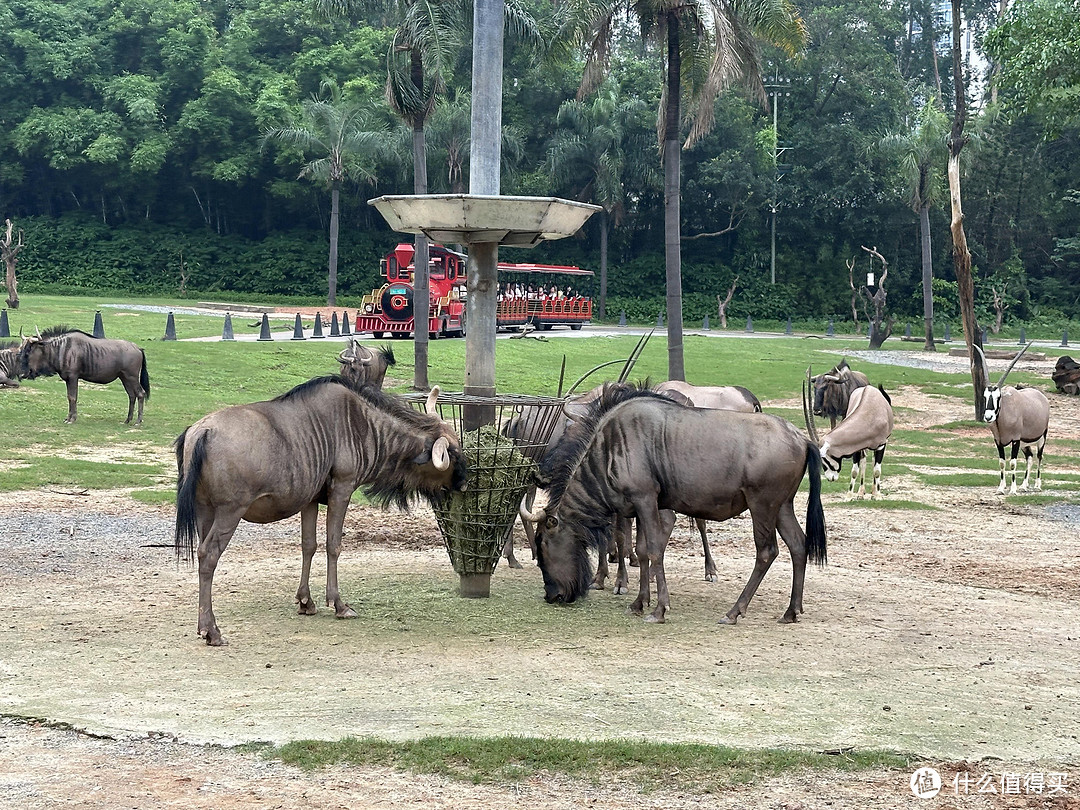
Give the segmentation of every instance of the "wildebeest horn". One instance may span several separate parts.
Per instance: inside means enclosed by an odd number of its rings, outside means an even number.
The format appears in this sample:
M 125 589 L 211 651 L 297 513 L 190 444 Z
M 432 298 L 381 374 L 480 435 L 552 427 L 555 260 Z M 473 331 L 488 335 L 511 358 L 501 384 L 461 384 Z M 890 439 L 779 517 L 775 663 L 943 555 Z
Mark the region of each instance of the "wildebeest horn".
M 805 380 L 802 385 L 802 393 L 804 417 L 810 439 L 815 444 L 820 444 L 814 423 L 814 419 L 809 398 L 809 391 L 812 390 L 812 382 L 811 367 L 808 367 Z
M 444 471 L 450 467 L 450 458 L 448 450 L 449 444 L 449 440 L 445 437 L 441 437 L 433 443 L 431 455 L 433 466 L 440 471 Z
M 1025 353 L 1030 344 L 1025 344 L 1023 348 L 1017 353 L 997 383 L 997 387 L 1000 389 L 1009 373 L 1023 354 Z
M 519 514 L 522 519 L 534 523 L 538 523 L 546 517 L 546 510 L 550 500 L 550 491 L 542 489 L 537 489 L 531 512 L 526 505 L 527 499 L 527 494 L 523 497 L 519 507 Z
M 432 387 L 425 404 L 425 411 L 429 414 L 439 415 L 436 404 L 441 389 L 437 386 Z
M 355 358 L 353 343 L 351 339 L 347 348 L 341 351 L 338 356 L 338 361 L 343 364 L 351 364 Z

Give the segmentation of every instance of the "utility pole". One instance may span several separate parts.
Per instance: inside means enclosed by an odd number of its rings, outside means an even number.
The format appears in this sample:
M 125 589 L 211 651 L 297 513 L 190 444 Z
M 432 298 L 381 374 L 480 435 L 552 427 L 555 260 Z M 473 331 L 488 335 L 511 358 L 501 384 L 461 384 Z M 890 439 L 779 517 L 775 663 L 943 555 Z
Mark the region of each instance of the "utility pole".
M 776 284 L 776 224 L 779 207 L 778 192 L 779 181 L 786 171 L 786 167 L 779 162 L 780 156 L 790 148 L 780 146 L 778 130 L 778 114 L 779 100 L 781 96 L 790 96 L 790 78 L 783 78 L 774 73 L 773 81 L 765 86 L 772 101 L 774 140 L 773 154 L 774 178 L 771 200 L 769 202 L 771 217 L 770 284 Z

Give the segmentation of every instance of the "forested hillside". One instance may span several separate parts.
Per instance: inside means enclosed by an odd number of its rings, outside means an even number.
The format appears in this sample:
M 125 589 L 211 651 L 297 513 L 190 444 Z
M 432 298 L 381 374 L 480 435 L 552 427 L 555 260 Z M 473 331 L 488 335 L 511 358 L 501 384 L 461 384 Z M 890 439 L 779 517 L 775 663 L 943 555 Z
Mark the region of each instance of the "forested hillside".
M 18 274 L 22 291 L 84 289 L 176 294 L 326 295 L 330 196 L 326 183 L 300 173 L 315 158 L 266 133 L 303 123 L 302 102 L 337 89 L 341 101 L 358 107 L 373 146 L 353 156 L 343 185 L 338 292 L 346 301 L 376 284 L 379 256 L 400 239 L 365 202 L 375 195 L 412 192 L 410 134 L 385 99 L 387 55 L 397 21 L 375 15 L 325 18 L 309 0 L 9 0 L 0 10 L 0 211 L 25 233 Z M 851 318 L 851 280 L 864 282 L 872 245 L 890 262 L 889 306 L 900 317 L 922 315 L 920 229 L 902 144 L 913 141 L 929 103 L 948 116 L 952 96 L 947 17 L 929 0 L 806 0 L 797 4 L 810 38 L 799 59 L 762 54 L 775 112 L 745 92 L 727 91 L 715 105 L 716 128 L 684 152 L 682 164 L 683 285 L 687 320 L 701 319 L 738 278 L 730 316 Z M 977 57 L 969 64 L 972 144 L 965 151 L 964 207 L 982 317 L 990 322 L 994 290 L 1007 302 L 1006 319 L 1080 318 L 1080 77 L 1080 26 L 1068 0 L 1036 0 L 1002 22 L 997 2 L 977 1 L 968 10 Z M 597 92 L 572 105 L 581 77 L 581 59 L 552 59 L 508 34 L 504 76 L 504 194 L 554 195 L 603 203 L 608 214 L 594 217 L 578 237 L 538 248 L 527 257 L 598 269 L 601 227 L 609 226 L 609 311 L 654 318 L 664 294 L 663 195 L 655 126 L 662 76 L 661 59 L 630 24 L 617 38 L 610 77 Z M 465 35 L 444 61 L 444 89 L 426 126 L 430 192 L 464 191 L 468 188 L 469 52 Z M 955 320 L 943 141 L 925 157 L 935 189 L 929 210 L 937 317 Z M 522 1 L 552 42 L 560 3 Z M 996 104 L 991 102 L 992 63 L 983 59 L 984 32 L 998 26 L 990 45 L 1004 69 Z M 1052 38 L 1039 58 L 1023 51 L 1032 30 Z M 771 283 L 771 216 L 775 207 L 775 284 Z

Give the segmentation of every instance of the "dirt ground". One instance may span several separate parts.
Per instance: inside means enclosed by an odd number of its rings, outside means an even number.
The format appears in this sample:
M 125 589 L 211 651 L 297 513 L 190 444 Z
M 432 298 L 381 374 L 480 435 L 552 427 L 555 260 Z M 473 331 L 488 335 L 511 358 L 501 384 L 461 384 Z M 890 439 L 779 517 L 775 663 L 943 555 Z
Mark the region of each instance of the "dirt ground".
M 721 575 L 716 584 L 703 581 L 701 551 L 684 520 L 675 531 L 667 564 L 673 602 L 668 624 L 652 627 L 625 613 L 631 597 L 603 592 L 569 608 L 545 605 L 539 572 L 523 552 L 521 571 L 499 565 L 488 600 L 461 600 L 432 516 L 355 508 L 349 516 L 341 586 L 360 618 L 339 622 L 325 608 L 315 617 L 297 616 L 292 600 L 299 568 L 298 522 L 243 527 L 222 559 L 215 582 L 215 611 L 229 646 L 210 650 L 196 636 L 196 573 L 172 558 L 170 510 L 140 506 L 121 494 L 12 493 L 0 498 L 0 771 L 0 807 L 368 808 L 402 806 L 473 808 L 685 808 L 1080 807 L 1080 553 L 1076 550 L 1080 506 L 1007 503 L 996 492 L 996 465 L 988 460 L 986 488 L 937 488 L 936 511 L 880 508 L 828 495 L 829 566 L 808 572 L 803 621 L 791 626 L 774 622 L 786 606 L 791 568 L 783 551 L 744 618 L 734 628 L 717 625 L 751 572 L 753 550 L 748 519 L 711 525 L 710 541 Z M 312 774 L 227 747 L 246 742 L 360 736 L 405 739 L 448 734 L 615 738 L 828 750 L 880 748 L 912 753 L 940 771 L 946 785 L 933 801 L 914 798 L 907 772 L 791 773 L 715 794 L 640 792 L 628 784 L 587 782 L 546 774 L 519 784 L 475 785 L 375 768 L 337 768 Z M 911 390 L 894 394 L 899 428 L 963 419 L 950 404 Z M 1058 436 L 1080 440 L 1080 398 L 1053 397 L 1053 423 Z M 886 456 L 885 499 L 926 498 L 925 485 L 909 476 L 890 475 Z M 1080 477 L 1080 459 L 1056 456 L 1050 437 L 1047 466 Z M 988 431 L 971 436 L 993 454 Z M 324 570 L 316 563 L 313 591 Z

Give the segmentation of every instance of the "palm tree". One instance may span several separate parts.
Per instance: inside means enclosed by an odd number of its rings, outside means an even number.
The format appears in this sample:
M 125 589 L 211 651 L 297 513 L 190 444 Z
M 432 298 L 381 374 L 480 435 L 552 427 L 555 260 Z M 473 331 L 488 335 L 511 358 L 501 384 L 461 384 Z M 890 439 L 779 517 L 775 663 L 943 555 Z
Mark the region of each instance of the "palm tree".
M 366 181 L 375 179 L 375 159 L 384 151 L 385 131 L 370 118 L 367 107 L 359 102 L 343 99 L 341 89 L 333 82 L 323 82 L 321 89 L 326 98 L 316 95 L 302 103 L 302 124 L 267 130 L 262 143 L 277 141 L 300 150 L 305 156 L 318 154 L 300 170 L 299 178 L 310 178 L 327 184 L 331 193 L 331 212 L 329 228 L 328 290 L 327 306 L 336 306 L 338 247 L 338 236 L 340 216 L 340 191 L 345 180 Z
M 669 379 L 685 379 L 682 338 L 682 316 L 680 208 L 680 147 L 688 148 L 711 129 L 714 122 L 714 102 L 721 91 L 738 82 L 747 85 L 761 100 L 765 99 L 757 37 L 794 54 L 806 41 L 806 28 L 791 0 L 568 0 L 565 5 L 564 33 L 571 40 L 584 43 L 587 53 L 585 70 L 579 92 L 579 99 L 595 90 L 607 71 L 607 61 L 623 16 L 637 19 L 643 38 L 659 43 L 665 52 L 666 67 L 657 125 L 664 170 L 665 227 Z M 691 118 L 688 136 L 681 145 L 681 102 L 685 85 Z
M 915 124 L 909 131 L 886 135 L 881 141 L 881 147 L 899 156 L 911 208 L 919 216 L 922 263 L 922 278 L 925 334 L 924 351 L 935 351 L 933 328 L 933 305 L 931 243 L 929 212 L 937 203 L 943 194 L 942 170 L 947 154 L 947 139 L 950 121 L 936 99 L 930 99 L 920 108 Z
M 600 281 L 598 315 L 602 319 L 606 317 L 609 224 L 619 225 L 625 213 L 624 177 L 628 169 L 624 144 L 628 138 L 627 125 L 644 104 L 640 99 L 620 99 L 616 88 L 609 84 L 599 91 L 591 104 L 576 99 L 563 102 L 557 114 L 557 123 L 562 127 L 556 134 L 548 150 L 547 165 L 550 174 L 556 181 L 576 183 L 575 194 L 582 199 L 590 199 L 602 207 L 600 214 Z

